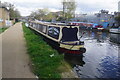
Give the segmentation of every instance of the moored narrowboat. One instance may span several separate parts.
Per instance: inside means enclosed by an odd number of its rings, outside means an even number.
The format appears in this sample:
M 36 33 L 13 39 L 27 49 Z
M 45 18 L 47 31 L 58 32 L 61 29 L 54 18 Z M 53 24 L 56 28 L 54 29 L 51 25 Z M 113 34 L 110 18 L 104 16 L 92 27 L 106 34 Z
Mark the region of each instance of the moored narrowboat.
M 80 41 L 79 30 L 79 26 L 69 25 L 68 25 L 61 23 L 53 23 L 55 24 L 47 22 L 46 22 L 30 21 L 29 24 L 29 28 L 35 31 L 43 36 L 45 41 L 46 41 L 55 48 L 59 51 L 66 54 L 68 53 L 69 54 L 81 54 L 86 52 L 86 49 L 84 47 L 84 42 L 82 41 Z
M 120 25 L 119 27 L 112 28 L 108 31 L 112 33 L 116 33 L 120 34 Z
M 93 23 L 83 22 L 69 22 L 69 24 L 75 25 L 80 27 L 80 29 L 92 30 L 96 30 L 101 31 L 104 29 L 102 25 L 98 25 L 97 23 Z

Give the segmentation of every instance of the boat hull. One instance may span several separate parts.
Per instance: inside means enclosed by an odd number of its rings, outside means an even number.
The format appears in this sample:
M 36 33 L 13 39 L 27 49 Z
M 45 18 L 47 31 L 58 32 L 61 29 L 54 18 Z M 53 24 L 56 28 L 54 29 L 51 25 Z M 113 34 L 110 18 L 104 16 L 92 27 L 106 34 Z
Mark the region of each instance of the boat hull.
M 120 34 L 120 28 L 113 28 L 109 30 L 109 32 L 113 33 L 117 33 Z

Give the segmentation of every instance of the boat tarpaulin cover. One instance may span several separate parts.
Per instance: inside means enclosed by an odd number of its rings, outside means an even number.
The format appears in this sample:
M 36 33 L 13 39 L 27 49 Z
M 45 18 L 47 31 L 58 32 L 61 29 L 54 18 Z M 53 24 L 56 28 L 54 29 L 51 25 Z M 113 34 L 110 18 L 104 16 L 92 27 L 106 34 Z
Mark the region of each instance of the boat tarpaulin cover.
M 62 37 L 61 41 L 63 42 L 68 41 L 77 41 L 78 40 L 77 31 L 78 33 L 78 28 L 70 28 L 64 27 L 62 30 Z

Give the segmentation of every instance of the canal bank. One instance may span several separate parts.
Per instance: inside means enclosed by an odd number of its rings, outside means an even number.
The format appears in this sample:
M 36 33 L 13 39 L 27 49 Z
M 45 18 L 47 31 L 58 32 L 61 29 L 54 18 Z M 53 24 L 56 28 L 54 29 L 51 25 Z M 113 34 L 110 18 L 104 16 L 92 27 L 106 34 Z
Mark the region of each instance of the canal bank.
M 28 28 L 26 27 L 24 23 L 23 24 L 23 29 L 25 38 L 27 43 L 28 53 L 30 55 L 32 63 L 31 65 L 34 73 L 36 75 L 40 78 L 43 78 L 51 80 L 49 79 L 52 78 L 59 78 L 57 79 L 64 78 L 76 78 L 76 76 L 72 70 L 72 69 L 64 60 L 63 55 L 61 55 L 55 50 L 51 47 L 45 42 L 43 41 L 42 37 L 39 36 L 34 34 L 34 32 L 33 32 Z

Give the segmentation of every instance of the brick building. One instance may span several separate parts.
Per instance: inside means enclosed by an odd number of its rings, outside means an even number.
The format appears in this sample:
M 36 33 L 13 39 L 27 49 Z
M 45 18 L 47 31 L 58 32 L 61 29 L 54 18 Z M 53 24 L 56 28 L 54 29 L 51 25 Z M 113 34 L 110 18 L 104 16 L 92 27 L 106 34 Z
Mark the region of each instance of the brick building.
M 10 20 L 9 14 L 9 10 L 5 7 L 1 4 L 3 3 L 0 3 L 0 27 L 6 27 L 7 25 L 8 23 L 9 25 L 9 18 Z

